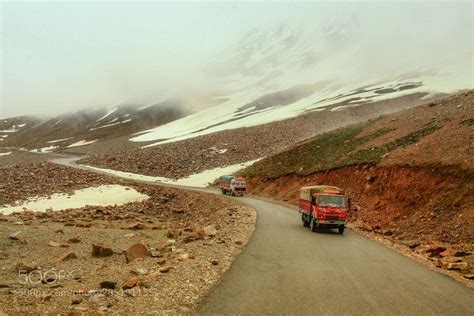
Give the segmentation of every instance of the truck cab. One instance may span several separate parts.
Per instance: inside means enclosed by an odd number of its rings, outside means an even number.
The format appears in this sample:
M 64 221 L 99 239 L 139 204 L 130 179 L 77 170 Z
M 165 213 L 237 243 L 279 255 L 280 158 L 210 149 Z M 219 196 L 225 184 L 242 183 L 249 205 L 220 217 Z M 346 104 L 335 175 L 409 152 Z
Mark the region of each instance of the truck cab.
M 310 227 L 313 232 L 315 232 L 320 228 L 337 228 L 340 234 L 343 234 L 345 228 L 347 213 L 349 210 L 349 200 L 343 189 L 331 186 L 310 186 L 300 188 L 299 212 L 301 213 L 303 224 L 306 227 Z

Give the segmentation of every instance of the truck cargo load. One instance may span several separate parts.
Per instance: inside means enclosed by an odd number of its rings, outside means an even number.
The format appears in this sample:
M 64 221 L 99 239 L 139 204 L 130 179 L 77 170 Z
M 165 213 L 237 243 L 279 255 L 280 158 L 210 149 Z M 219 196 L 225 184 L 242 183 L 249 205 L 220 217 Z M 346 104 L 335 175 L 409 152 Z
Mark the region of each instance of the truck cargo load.
M 246 191 L 246 183 L 245 179 L 241 177 L 237 177 L 226 175 L 225 176 L 221 176 L 219 179 L 219 189 L 220 187 L 222 193 L 225 194 L 229 194 L 233 196 L 243 196 Z
M 350 201 L 345 193 L 345 190 L 332 186 L 320 185 L 322 186 L 313 186 L 301 187 L 300 190 L 299 211 L 302 215 L 302 219 L 304 227 L 310 227 L 313 232 L 317 231 L 320 228 L 337 228 L 341 235 L 344 231 Z

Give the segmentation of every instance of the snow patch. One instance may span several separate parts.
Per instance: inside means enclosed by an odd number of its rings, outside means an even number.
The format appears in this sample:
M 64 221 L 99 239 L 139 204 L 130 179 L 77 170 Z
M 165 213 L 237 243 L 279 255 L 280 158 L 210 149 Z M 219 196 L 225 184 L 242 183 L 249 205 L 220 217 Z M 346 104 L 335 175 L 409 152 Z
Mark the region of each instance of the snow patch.
M 29 151 L 31 152 L 36 153 L 46 153 L 50 152 L 59 147 L 60 146 L 56 146 L 52 145 L 50 146 L 37 149 L 33 149 Z
M 159 182 L 173 185 L 195 187 L 206 187 L 221 175 L 232 174 L 251 165 L 260 159 L 250 161 L 233 165 L 206 170 L 202 172 L 188 176 L 188 177 L 177 179 L 172 179 L 164 177 L 152 176 L 114 170 L 101 168 L 85 165 L 79 165 L 89 169 L 98 171 L 116 176 L 127 179 L 151 182 Z
M 108 124 L 101 126 L 88 129 L 91 131 L 95 130 L 109 127 L 114 126 L 120 124 L 126 123 L 130 121 L 131 121 L 131 119 L 127 119 L 127 120 L 117 122 L 109 124 Z M 110 122 L 112 122 L 116 120 L 115 118 L 113 121 Z
M 99 118 L 96 122 L 98 122 L 104 119 L 119 109 L 116 107 L 113 108 L 108 110 L 108 111 L 103 117 Z
M 99 140 L 97 139 L 89 141 L 83 140 L 79 141 L 68 146 L 67 147 L 69 148 L 83 146 L 91 144 L 96 142 L 97 141 Z
M 53 143 L 62 142 L 73 138 L 75 137 L 70 137 L 68 138 L 61 139 L 55 140 L 47 141 L 47 143 Z
M 117 122 L 115 123 L 107 124 L 105 125 L 93 128 L 88 129 L 91 131 L 92 131 L 100 129 L 109 127 L 114 126 L 120 124 L 121 124 L 121 122 Z
M 149 196 L 138 192 L 134 189 L 119 185 L 104 185 L 97 187 L 93 187 L 76 191 L 71 195 L 63 193 L 55 193 L 50 198 L 46 197 L 37 197 L 31 198 L 24 202 L 6 206 L 0 208 L 0 213 L 6 214 L 10 214 L 14 212 L 20 212 L 24 210 L 43 211 L 43 212 L 51 209 L 55 211 L 69 209 L 75 209 L 84 207 L 87 205 L 96 206 L 121 205 L 132 202 L 140 202 L 149 199 Z
M 5 153 L 0 153 L 0 156 L 6 156 L 11 154 L 13 152 L 3 152 Z

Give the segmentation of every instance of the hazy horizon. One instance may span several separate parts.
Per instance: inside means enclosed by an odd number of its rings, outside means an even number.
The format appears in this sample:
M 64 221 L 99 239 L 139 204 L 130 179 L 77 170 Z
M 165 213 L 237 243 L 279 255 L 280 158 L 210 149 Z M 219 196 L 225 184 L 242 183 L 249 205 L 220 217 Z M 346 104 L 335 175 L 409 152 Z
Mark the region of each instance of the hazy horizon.
M 106 107 L 121 103 L 152 104 L 168 99 L 179 100 L 186 108 L 198 110 L 212 104 L 212 98 L 230 96 L 273 76 L 281 78 L 267 87 L 267 91 L 329 80 L 340 80 L 341 84 L 349 80 L 375 81 L 399 70 L 405 74 L 410 71 L 444 75 L 447 65 L 452 66 L 449 80 L 454 80 L 447 91 L 457 84 L 461 88 L 472 87 L 472 69 L 473 47 L 471 2 L 373 3 L 170 3 L 149 2 L 129 3 L 104 2 L 100 3 L 84 2 L 69 3 L 1 2 L 1 93 L 0 118 L 29 114 L 50 115 L 86 108 Z M 275 64 L 294 63 L 289 53 L 294 42 L 298 41 L 314 52 L 306 61 L 321 71 L 305 83 L 297 71 L 270 71 Z M 264 35 L 288 31 L 288 41 L 275 48 L 275 58 L 251 67 L 243 67 L 253 57 L 260 38 L 273 46 L 272 38 Z M 340 58 L 341 52 L 348 53 Z

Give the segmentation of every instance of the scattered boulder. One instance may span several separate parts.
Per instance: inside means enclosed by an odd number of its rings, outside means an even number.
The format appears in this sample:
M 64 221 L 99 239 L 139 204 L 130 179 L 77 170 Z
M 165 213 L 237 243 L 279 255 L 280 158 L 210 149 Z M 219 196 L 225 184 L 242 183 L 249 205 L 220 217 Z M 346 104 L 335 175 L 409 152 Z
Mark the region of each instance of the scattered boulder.
M 177 229 L 171 229 L 173 230 L 169 230 L 167 234 L 167 238 L 176 239 L 181 235 L 181 231 Z
M 183 238 L 183 242 L 186 243 L 190 243 L 190 242 L 202 239 L 201 235 L 200 235 L 197 233 L 193 233 L 188 235 L 187 235 Z
M 59 261 L 66 261 L 74 259 L 76 259 L 79 257 L 72 251 L 71 251 L 67 253 L 60 258 Z
M 54 295 L 50 292 L 46 293 L 42 296 L 43 301 L 47 301 L 51 300 L 51 299 L 53 296 Z
M 173 268 L 170 266 L 163 266 L 165 267 L 161 267 L 159 270 L 159 272 L 164 273 L 170 272 L 169 271 Z
M 465 274 L 463 277 L 470 280 L 474 280 L 474 274 Z
M 213 265 L 217 265 L 220 263 L 216 260 L 212 260 L 211 263 Z
M 8 236 L 9 239 L 14 240 L 20 240 L 21 231 L 17 231 L 13 233 Z
M 53 247 L 59 247 L 60 245 L 60 244 L 54 241 L 49 241 L 48 246 Z
M 191 256 L 187 253 L 183 253 L 185 254 L 180 255 L 177 259 L 181 261 L 183 261 L 189 258 Z
M 141 289 L 139 287 L 135 287 L 133 288 L 124 290 L 124 293 L 128 296 L 132 297 L 136 297 L 140 295 L 141 293 Z
M 71 303 L 71 305 L 76 305 L 82 303 L 82 299 L 79 297 L 73 297 Z
M 111 248 L 103 246 L 104 245 L 94 244 L 92 246 L 92 256 L 95 257 L 104 257 L 111 256 L 113 255 L 113 251 Z
M 466 270 L 468 268 L 468 264 L 465 262 L 455 262 L 451 263 L 448 263 L 447 268 L 449 270 Z
M 461 258 L 457 257 L 447 257 L 449 258 L 445 258 L 444 261 L 448 263 L 464 262 L 463 261 Z
M 100 287 L 104 289 L 115 289 L 116 287 L 117 282 L 113 281 L 103 281 L 100 283 Z
M 452 253 L 454 252 L 448 249 L 447 249 L 443 251 L 438 254 L 442 257 L 448 257 L 453 256 L 454 253 Z
M 213 237 L 217 235 L 217 230 L 214 225 L 209 225 L 205 227 L 204 226 L 203 231 L 204 235 L 208 237 Z
M 149 256 L 150 256 L 150 252 L 148 248 L 145 244 L 141 243 L 135 243 L 128 247 L 128 248 L 125 252 L 124 251 L 126 259 L 127 263 L 128 263 L 138 258 L 143 258 Z
M 138 285 L 138 279 L 136 278 L 131 278 L 133 279 L 129 279 L 122 287 L 122 289 L 129 289 L 133 288 Z
M 432 245 L 428 250 L 427 248 L 426 253 L 430 254 L 430 256 L 436 256 L 445 251 L 447 248 L 443 246 L 439 245 Z
M 81 242 L 81 238 L 78 236 L 74 237 L 73 237 L 69 239 L 68 240 L 69 243 L 79 243 Z
M 157 250 L 150 250 L 150 256 L 154 258 L 157 258 L 162 257 L 161 253 Z
M 30 264 L 22 262 L 20 262 L 15 265 L 15 271 L 22 273 L 29 273 L 33 271 L 38 269 L 38 265 L 35 263 L 30 263 Z

